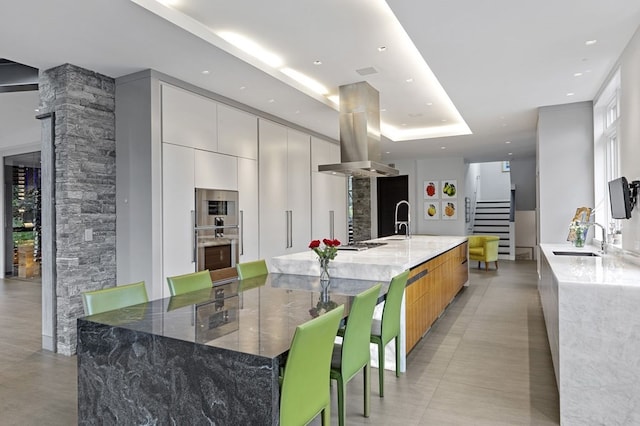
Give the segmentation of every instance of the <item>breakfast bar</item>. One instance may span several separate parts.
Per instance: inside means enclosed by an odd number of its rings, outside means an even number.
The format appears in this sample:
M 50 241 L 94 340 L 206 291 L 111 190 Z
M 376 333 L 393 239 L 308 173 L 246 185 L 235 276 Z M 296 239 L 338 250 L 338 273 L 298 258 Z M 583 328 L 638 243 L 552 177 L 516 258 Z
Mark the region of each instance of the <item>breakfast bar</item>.
M 402 308 L 400 346 L 405 348 L 405 352 L 400 354 L 400 371 L 405 371 L 406 356 L 429 329 L 464 285 L 468 284 L 468 261 L 467 236 L 444 236 L 414 235 L 409 238 L 399 235 L 395 235 L 359 243 L 365 246 L 358 250 L 341 250 L 335 259 L 330 262 L 329 273 L 331 277 L 362 279 L 378 279 L 387 283 L 394 276 L 407 269 L 411 271 L 408 279 Z M 320 275 L 320 268 L 316 253 L 308 251 L 271 258 L 271 270 L 283 273 Z M 391 344 L 386 347 L 385 368 L 395 369 L 395 347 Z M 372 346 L 371 355 L 372 366 L 377 367 L 377 351 Z M 381 318 L 382 306 L 378 306 L 374 314 L 375 318 Z
M 282 274 L 270 274 L 265 276 L 244 280 L 236 280 L 226 284 L 78 319 L 78 423 L 84 425 L 101 424 L 277 424 L 279 417 L 279 368 L 283 366 L 295 327 L 343 303 L 347 314 L 353 296 L 375 285 L 377 281 L 332 278 L 328 286 L 322 286 L 318 277 Z M 389 284 L 384 283 L 379 298 L 383 299 Z

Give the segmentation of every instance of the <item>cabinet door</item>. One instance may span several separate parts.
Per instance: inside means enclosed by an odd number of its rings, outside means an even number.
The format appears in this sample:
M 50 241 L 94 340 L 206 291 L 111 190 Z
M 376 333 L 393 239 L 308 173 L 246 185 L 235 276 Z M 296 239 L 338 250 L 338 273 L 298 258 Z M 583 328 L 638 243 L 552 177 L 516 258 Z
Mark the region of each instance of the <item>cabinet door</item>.
M 259 210 L 258 199 L 258 166 L 256 160 L 242 158 L 238 158 L 238 189 L 241 233 L 240 252 L 240 262 L 245 262 L 259 259 Z
M 284 254 L 288 246 L 287 213 L 288 209 L 287 202 L 287 129 L 270 121 L 259 119 L 259 189 L 260 211 L 259 217 L 260 231 L 260 257 L 265 259 L 269 265 L 272 256 Z
M 257 117 L 253 115 L 222 104 L 218 104 L 218 151 L 221 153 L 257 160 Z
M 238 187 L 237 178 L 238 174 L 236 157 L 213 153 L 205 151 L 195 150 L 195 187 L 200 188 L 237 191 Z
M 289 129 L 287 141 L 287 160 L 288 164 L 287 202 L 292 221 L 291 232 L 291 245 L 288 249 L 289 252 L 298 252 L 307 250 L 311 237 L 311 207 L 310 136 L 293 130 Z
M 188 91 L 168 85 L 162 83 L 162 141 L 174 144 L 191 147 L 213 152 L 217 152 L 217 104 L 212 100 Z
M 193 256 L 194 233 L 193 212 L 195 203 L 194 180 L 194 149 L 168 144 L 163 144 L 162 153 L 162 178 L 163 186 L 162 190 L 163 218 L 163 297 L 169 297 L 166 277 L 195 271 L 195 260 Z
M 312 239 L 335 238 L 346 244 L 348 240 L 347 219 L 347 184 L 346 177 L 317 172 L 318 165 L 338 163 L 340 158 L 340 150 L 338 145 L 313 137 L 311 141 L 312 163 L 312 189 L 311 193 L 312 223 Z M 333 236 L 330 230 L 333 223 Z

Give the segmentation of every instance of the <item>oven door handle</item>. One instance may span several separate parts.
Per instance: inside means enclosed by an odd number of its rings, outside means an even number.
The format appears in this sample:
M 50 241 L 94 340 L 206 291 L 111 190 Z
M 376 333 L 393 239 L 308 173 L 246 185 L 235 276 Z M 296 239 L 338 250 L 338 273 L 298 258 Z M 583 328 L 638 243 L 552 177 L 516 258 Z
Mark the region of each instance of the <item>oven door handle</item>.
M 191 222 L 193 231 L 192 234 L 192 245 L 193 249 L 192 254 L 192 263 L 196 263 L 197 251 L 197 230 L 195 220 L 195 210 L 191 210 Z
M 239 227 L 238 231 L 239 235 L 239 253 L 240 255 L 244 255 L 244 248 L 243 250 L 244 244 L 244 235 L 243 231 L 244 225 L 243 221 L 244 219 L 244 211 L 240 209 L 239 214 Z

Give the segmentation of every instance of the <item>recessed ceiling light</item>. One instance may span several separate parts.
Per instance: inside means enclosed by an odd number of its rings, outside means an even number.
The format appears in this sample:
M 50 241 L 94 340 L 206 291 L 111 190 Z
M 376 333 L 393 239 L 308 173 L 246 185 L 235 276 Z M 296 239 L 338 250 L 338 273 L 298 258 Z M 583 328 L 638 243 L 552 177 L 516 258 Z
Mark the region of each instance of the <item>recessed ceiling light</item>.
M 571 96 L 573 96 L 576 94 L 572 92 L 569 92 L 565 95 L 569 97 Z
M 275 99 L 270 99 L 269 98 L 268 103 L 274 103 L 275 101 Z
M 441 146 L 442 151 L 443 150 L 447 148 L 445 146 Z
M 510 152 L 507 154 L 510 156 L 514 155 Z
M 581 72 L 577 72 L 573 74 L 575 78 L 576 77 L 579 77 L 583 75 L 583 73 Z
M 585 42 L 585 45 L 589 46 L 593 45 L 597 43 L 597 40 L 593 39 L 591 40 L 589 40 Z
M 402 123 L 401 126 L 407 126 L 407 123 Z
M 426 104 L 427 106 L 431 106 L 434 104 L 431 102 L 427 102 Z
M 386 112 L 387 111 L 386 108 L 383 108 L 379 110 L 382 112 Z
M 510 141 L 505 141 L 505 144 L 509 144 L 512 142 Z
M 378 51 L 381 52 L 385 51 L 386 50 L 386 46 L 380 46 L 379 48 L 378 46 Z
M 390 151 L 386 151 L 385 154 L 390 154 Z
M 246 88 L 246 86 L 242 86 L 238 89 L 243 90 L 247 89 Z
M 446 120 L 448 119 L 441 119 L 441 123 L 442 121 L 443 123 L 448 121 Z
M 33 110 L 36 112 L 38 112 L 41 111 L 37 108 Z
M 319 60 L 316 60 L 312 63 L 315 65 L 320 65 L 323 63 Z
M 209 75 L 210 73 L 210 71 L 208 70 L 203 70 L 201 73 L 205 75 Z
M 409 78 L 405 80 L 407 83 L 411 83 L 415 80 L 413 78 Z

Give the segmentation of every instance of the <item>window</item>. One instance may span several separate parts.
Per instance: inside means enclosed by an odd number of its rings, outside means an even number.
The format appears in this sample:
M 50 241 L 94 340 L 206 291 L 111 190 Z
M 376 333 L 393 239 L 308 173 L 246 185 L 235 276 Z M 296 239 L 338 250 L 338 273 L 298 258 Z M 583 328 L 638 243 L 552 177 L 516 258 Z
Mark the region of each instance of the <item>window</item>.
M 613 76 L 594 104 L 594 191 L 596 221 L 606 227 L 614 239 L 608 239 L 617 245 L 621 245 L 622 222 L 611 217 L 607 182 L 620 177 L 619 134 L 618 127 L 621 113 L 619 101 L 620 79 L 618 70 Z M 595 238 L 601 238 L 598 233 Z

